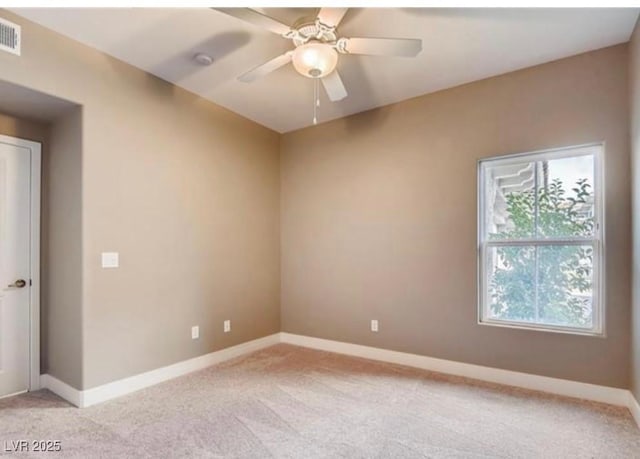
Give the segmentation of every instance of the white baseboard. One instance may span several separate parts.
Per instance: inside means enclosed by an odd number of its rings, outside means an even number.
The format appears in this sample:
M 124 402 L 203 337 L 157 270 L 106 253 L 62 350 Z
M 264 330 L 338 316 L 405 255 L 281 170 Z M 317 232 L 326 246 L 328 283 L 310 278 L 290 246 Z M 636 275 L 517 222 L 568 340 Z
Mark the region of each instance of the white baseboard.
M 512 371 L 407 353 L 281 332 L 161 368 L 85 390 L 76 389 L 48 374 L 41 375 L 41 387 L 46 388 L 78 407 L 88 407 L 160 383 L 281 342 L 299 346 L 418 368 L 432 371 L 566 396 L 627 407 L 640 427 L 640 406 L 629 390 L 591 384 Z
M 221 362 L 276 344 L 280 341 L 280 337 L 278 333 L 271 335 L 197 357 L 106 384 L 86 390 L 78 390 L 49 375 L 41 375 L 41 386 L 50 390 L 74 405 L 82 408 L 97 404 L 192 372 L 203 369 Z
M 83 402 L 82 391 L 79 390 L 67 384 L 48 374 L 42 374 L 40 377 L 40 387 L 43 389 L 47 389 L 74 405 L 81 408 Z
M 638 400 L 636 400 L 636 399 L 631 391 L 629 391 L 629 396 L 628 407 L 638 426 L 639 428 L 640 426 L 640 404 Z
M 555 394 L 606 403 L 620 406 L 629 407 L 629 390 L 530 374 L 476 365 L 377 348 L 323 339 L 292 334 L 282 332 L 281 337 L 281 342 L 321 350 L 403 365 L 448 374 Z

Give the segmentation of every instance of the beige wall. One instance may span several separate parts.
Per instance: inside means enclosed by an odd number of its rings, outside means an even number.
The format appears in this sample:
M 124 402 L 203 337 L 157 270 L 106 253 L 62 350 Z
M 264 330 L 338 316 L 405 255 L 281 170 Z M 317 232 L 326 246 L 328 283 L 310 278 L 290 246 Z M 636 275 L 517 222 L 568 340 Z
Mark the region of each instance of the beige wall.
M 518 371 L 618 387 L 629 387 L 630 223 L 630 190 L 627 79 L 627 45 L 620 45 L 462 86 L 284 135 L 281 144 L 282 327 L 284 331 Z M 607 338 L 601 338 L 477 325 L 476 274 L 476 162 L 483 157 L 601 141 L 606 141 L 606 304 Z M 380 320 L 380 333 L 369 332 L 369 319 Z
M 82 110 L 77 106 L 52 122 L 48 152 L 43 159 L 43 220 L 42 231 L 45 241 L 42 248 L 43 274 L 42 279 L 42 303 L 45 314 L 42 319 L 43 331 L 43 347 L 47 356 L 47 373 L 75 387 L 81 387 L 83 366 L 82 325 L 83 310 L 82 305 L 83 282 L 82 259 Z
M 631 351 L 632 383 L 631 387 L 636 399 L 640 401 L 640 20 L 636 25 L 630 44 L 630 63 L 629 68 L 631 120 L 631 138 L 633 186 L 633 291 L 632 316 L 632 342 Z
M 73 364 L 55 376 L 76 387 L 85 389 L 279 331 L 279 138 L 278 134 L 121 62 L 0 9 L 1 15 L 23 26 L 22 57 L 0 52 L 0 79 L 82 105 L 82 158 L 77 164 L 81 165 L 81 239 L 76 234 L 68 250 L 82 254 L 81 276 L 76 273 L 68 282 L 75 282 L 82 292 L 82 312 L 67 328 L 82 338 L 80 378 Z M 114 270 L 100 269 L 100 252 L 119 251 L 121 268 Z M 233 333 L 222 334 L 222 320 L 233 320 Z M 191 340 L 190 327 L 197 324 L 201 329 L 201 339 Z
M 0 101 L 0 134 L 35 141 L 44 144 L 46 143 L 49 133 L 49 127 L 48 123 L 30 120 L 1 112 L 2 108 L 2 101 Z

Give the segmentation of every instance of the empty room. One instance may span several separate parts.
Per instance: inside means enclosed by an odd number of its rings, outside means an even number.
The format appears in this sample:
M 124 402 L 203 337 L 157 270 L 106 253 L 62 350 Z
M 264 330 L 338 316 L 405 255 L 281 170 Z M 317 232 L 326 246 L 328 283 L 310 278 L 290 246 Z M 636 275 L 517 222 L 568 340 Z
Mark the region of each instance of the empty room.
M 0 7 L 0 457 L 147 458 L 640 458 L 640 7 L 632 4 L 573 7 L 548 3 L 538 8 L 486 4 L 454 7 L 350 4 L 248 5 L 230 4 L 116 5 L 112 7 Z

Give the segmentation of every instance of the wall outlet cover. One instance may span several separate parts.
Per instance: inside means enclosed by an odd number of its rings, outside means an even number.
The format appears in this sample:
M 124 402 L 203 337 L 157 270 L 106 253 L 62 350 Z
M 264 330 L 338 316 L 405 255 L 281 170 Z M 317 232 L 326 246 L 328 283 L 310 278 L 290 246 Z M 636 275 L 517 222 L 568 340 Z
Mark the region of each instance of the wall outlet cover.
M 198 339 L 199 337 L 199 326 L 193 326 L 191 330 L 191 335 L 192 339 Z
M 231 331 L 231 321 L 229 320 L 225 320 L 224 323 L 224 332 L 227 333 Z
M 371 320 L 371 331 L 373 332 L 377 332 L 379 331 L 379 327 L 378 320 Z
M 119 268 L 119 252 L 103 252 L 101 255 L 101 262 L 102 268 Z

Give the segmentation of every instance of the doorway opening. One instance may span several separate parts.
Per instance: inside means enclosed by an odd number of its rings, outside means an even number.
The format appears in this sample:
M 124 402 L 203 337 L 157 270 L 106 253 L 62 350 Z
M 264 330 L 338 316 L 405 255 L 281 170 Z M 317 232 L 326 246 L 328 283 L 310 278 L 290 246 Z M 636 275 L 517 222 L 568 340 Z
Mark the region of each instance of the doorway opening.
M 38 390 L 41 386 L 41 374 L 48 374 L 76 388 L 82 387 L 82 222 L 81 215 L 82 193 L 82 107 L 78 104 L 8 82 L 0 80 L 0 134 L 5 150 L 13 148 L 22 153 L 4 153 L 15 158 L 28 158 L 26 164 L 12 163 L 11 167 L 27 172 L 26 192 L 19 193 L 14 189 L 14 195 L 26 195 L 28 198 L 14 198 L 13 212 L 17 215 L 29 214 L 25 226 L 27 258 L 26 267 L 5 269 L 1 263 L 6 251 L 0 250 L 0 295 L 4 295 L 0 302 L 11 295 L 11 303 L 23 302 L 25 306 L 20 310 L 13 307 L 12 317 L 23 327 L 14 327 L 13 339 L 23 343 L 11 349 L 15 365 L 22 369 L 22 386 L 15 385 L 11 391 L 4 390 L 0 381 L 0 397 L 19 392 Z M 1 342 L 9 333 L 4 331 L 0 315 L 0 380 L 3 366 L 2 353 L 9 356 L 9 347 Z M 12 202 L 0 184 L 0 215 L 3 201 Z M 16 331 L 23 333 L 18 338 Z

